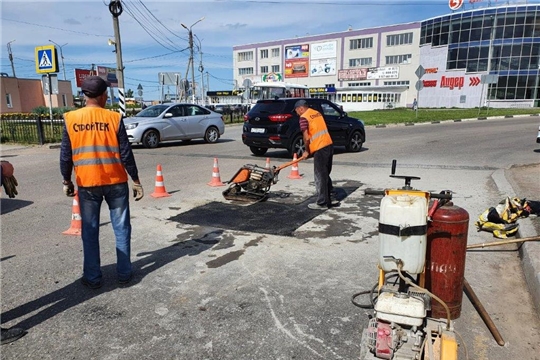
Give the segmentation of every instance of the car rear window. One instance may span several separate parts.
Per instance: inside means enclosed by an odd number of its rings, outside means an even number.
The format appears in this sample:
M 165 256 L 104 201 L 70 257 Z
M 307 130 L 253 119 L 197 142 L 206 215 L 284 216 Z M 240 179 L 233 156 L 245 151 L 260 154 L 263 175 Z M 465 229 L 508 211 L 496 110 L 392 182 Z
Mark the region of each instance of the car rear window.
M 277 114 L 281 114 L 285 113 L 287 105 L 286 102 L 280 101 L 270 101 L 266 102 L 258 102 L 249 112 L 250 115 L 258 114 L 271 115 Z

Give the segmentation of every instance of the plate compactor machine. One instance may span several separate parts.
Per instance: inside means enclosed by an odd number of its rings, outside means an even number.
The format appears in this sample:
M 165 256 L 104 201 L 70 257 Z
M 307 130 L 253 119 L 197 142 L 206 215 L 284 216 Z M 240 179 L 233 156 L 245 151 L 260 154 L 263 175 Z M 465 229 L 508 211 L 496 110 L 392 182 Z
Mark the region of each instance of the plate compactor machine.
M 380 207 L 379 229 L 378 283 L 370 290 L 354 294 L 352 300 L 356 306 L 374 309 L 374 315 L 369 319 L 367 328 L 363 332 L 360 360 L 380 359 L 405 360 L 456 360 L 458 356 L 458 345 L 452 320 L 459 317 L 461 310 L 469 216 L 465 210 L 453 205 L 450 201 L 452 197 L 448 190 L 439 194 L 413 189 L 410 185 L 412 178 L 418 181 L 419 177 L 395 175 L 396 160 L 392 164 L 392 178 L 405 179 L 405 185 L 402 189 L 371 190 L 366 188 L 365 195 L 384 195 Z M 370 294 L 370 305 L 359 305 L 355 300 L 361 294 Z
M 303 158 L 295 159 L 279 166 L 280 167 L 265 168 L 250 164 L 242 166 L 228 183 L 228 188 L 222 192 L 225 199 L 229 200 L 247 202 L 257 202 L 266 200 L 270 189 L 272 185 L 277 183 L 279 172 L 283 169 L 304 160 Z

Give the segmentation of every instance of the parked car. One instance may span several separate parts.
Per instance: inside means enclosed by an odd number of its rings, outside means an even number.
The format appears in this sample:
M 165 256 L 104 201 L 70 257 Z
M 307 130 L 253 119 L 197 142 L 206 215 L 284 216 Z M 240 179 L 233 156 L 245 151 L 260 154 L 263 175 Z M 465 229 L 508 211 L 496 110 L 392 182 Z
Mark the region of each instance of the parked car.
M 265 154 L 269 148 L 286 148 L 291 156 L 295 153 L 300 157 L 304 151 L 305 146 L 299 126 L 299 118 L 294 109 L 294 105 L 301 98 L 281 98 L 272 100 L 259 100 L 244 117 L 244 122 L 242 138 L 243 143 L 248 146 L 253 154 L 260 156 Z M 326 99 L 304 98 L 309 106 L 322 114 L 335 146 L 345 146 L 346 150 L 352 152 L 359 152 L 365 140 L 365 129 L 362 121 L 348 116 L 339 106 Z
M 229 114 L 232 110 L 231 111 L 231 106 L 226 104 L 219 104 L 214 106 L 214 111 L 221 114 Z
M 539 127 L 536 140 L 537 143 L 540 143 L 540 125 Z
M 148 107 L 133 117 L 124 119 L 124 121 L 130 143 L 141 143 L 148 148 L 154 148 L 158 146 L 160 142 L 172 140 L 180 140 L 187 141 L 198 138 L 202 138 L 208 143 L 216 143 L 224 131 L 224 123 L 222 115 L 205 108 L 198 105 L 185 103 L 171 103 L 167 104 L 161 104 Z

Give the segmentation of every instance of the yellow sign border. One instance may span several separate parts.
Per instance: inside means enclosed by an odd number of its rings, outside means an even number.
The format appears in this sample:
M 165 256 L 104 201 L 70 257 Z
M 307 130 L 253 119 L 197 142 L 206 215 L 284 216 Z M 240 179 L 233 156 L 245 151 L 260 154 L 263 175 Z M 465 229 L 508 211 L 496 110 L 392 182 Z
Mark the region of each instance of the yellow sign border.
M 53 45 L 47 45 L 45 46 L 41 46 L 35 47 L 35 61 L 36 73 L 40 74 L 49 73 L 55 73 L 59 72 L 58 66 L 57 59 L 56 47 Z M 38 56 L 39 52 L 43 50 L 51 50 L 51 61 L 52 65 L 51 69 L 41 69 L 40 70 L 39 65 L 40 60 Z

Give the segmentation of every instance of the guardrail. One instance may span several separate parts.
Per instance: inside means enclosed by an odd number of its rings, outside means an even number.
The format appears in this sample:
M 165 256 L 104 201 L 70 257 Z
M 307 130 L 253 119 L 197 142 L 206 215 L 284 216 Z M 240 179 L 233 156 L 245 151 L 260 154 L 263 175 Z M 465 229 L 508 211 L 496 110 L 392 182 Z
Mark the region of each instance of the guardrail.
M 38 117 L 35 119 L 0 119 L 0 139 L 1 143 L 7 143 L 11 142 L 18 143 L 37 144 L 42 145 L 46 143 L 50 143 L 61 142 L 64 120 L 60 119 L 52 120 Z

